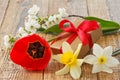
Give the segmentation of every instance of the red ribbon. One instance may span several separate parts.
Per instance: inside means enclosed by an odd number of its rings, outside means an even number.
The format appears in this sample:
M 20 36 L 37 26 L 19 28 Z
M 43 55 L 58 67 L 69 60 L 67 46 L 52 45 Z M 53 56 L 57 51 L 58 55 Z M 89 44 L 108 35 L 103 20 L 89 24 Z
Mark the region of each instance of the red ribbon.
M 60 28 L 65 32 L 67 32 L 72 33 L 68 39 L 67 42 L 70 44 L 74 41 L 77 36 L 79 37 L 82 42 L 83 45 L 85 45 L 89 44 L 89 46 L 91 49 L 93 45 L 91 36 L 89 32 L 95 30 L 99 28 L 99 26 L 97 22 L 93 20 L 84 20 L 76 29 L 75 27 L 72 22 L 71 22 L 68 20 L 62 20 L 59 25 Z M 68 23 L 70 24 L 65 27 L 63 26 L 67 23 Z

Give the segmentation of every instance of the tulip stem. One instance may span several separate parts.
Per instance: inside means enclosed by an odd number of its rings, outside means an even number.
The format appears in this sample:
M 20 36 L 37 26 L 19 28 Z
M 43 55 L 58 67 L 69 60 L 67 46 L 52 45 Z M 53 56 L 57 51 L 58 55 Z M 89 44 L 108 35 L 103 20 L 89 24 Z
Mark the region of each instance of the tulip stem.
M 53 38 L 47 41 L 48 42 L 50 42 L 58 38 L 59 37 L 53 37 Z

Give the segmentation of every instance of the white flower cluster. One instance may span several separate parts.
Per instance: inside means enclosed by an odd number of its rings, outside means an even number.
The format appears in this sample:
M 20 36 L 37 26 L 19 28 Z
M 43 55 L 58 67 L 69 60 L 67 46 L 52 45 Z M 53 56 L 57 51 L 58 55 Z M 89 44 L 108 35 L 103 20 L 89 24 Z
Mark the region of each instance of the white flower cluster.
M 48 21 L 46 21 L 46 24 L 48 27 L 54 25 L 54 24 L 58 24 L 62 19 L 63 18 L 68 16 L 68 13 L 65 12 L 67 11 L 63 8 L 59 8 L 58 13 L 59 11 L 59 13 L 52 16 L 49 16 Z
M 28 15 L 25 20 L 25 24 L 24 22 L 25 27 L 20 27 L 18 31 L 18 33 L 19 33 L 21 37 L 23 37 L 31 33 L 36 33 L 37 29 L 40 28 L 40 23 L 39 25 L 37 18 L 38 20 L 38 16 L 37 16 L 39 9 L 40 8 L 35 5 L 33 5 L 33 7 L 28 10 Z
M 26 18 L 25 17 L 24 27 L 21 27 L 19 28 L 17 34 L 18 32 L 18 36 L 15 37 L 19 38 L 29 35 L 28 34 L 38 33 L 36 32 L 41 28 L 45 29 L 45 30 L 54 25 L 59 23 L 63 18 L 68 16 L 68 13 L 65 12 L 67 11 L 63 8 L 59 8 L 58 13 L 59 14 L 55 14 L 44 18 L 39 17 L 38 13 L 39 11 L 39 7 L 37 5 L 33 5 L 32 8 L 31 7 L 28 11 L 28 14 Z M 7 35 L 4 37 L 4 44 L 6 47 L 10 47 L 12 44 L 11 40 L 10 42 L 11 37 Z M 16 38 L 14 37 L 12 37 L 12 39 Z
M 32 33 L 36 33 L 37 31 L 37 29 L 42 28 L 47 29 L 52 26 L 59 23 L 62 19 L 63 18 L 68 16 L 68 13 L 65 12 L 67 11 L 63 8 L 59 8 L 58 12 L 60 13 L 56 14 L 50 16 L 46 18 L 41 18 L 37 15 L 39 10 L 39 7 L 35 5 L 33 5 L 33 7 L 28 10 L 28 15 L 25 20 L 25 24 L 24 22 L 25 27 L 20 27 L 18 31 L 18 34 L 20 34 L 20 37 L 23 37 L 27 35 Z
M 12 36 L 8 35 L 5 35 L 4 38 L 4 44 L 6 48 L 11 48 L 11 47 L 13 44 L 15 40 Z

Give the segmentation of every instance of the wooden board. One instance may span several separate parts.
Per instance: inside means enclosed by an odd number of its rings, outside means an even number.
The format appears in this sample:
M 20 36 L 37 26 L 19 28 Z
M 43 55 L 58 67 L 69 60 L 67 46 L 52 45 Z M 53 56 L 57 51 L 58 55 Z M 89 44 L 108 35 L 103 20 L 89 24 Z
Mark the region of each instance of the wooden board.
M 66 9 L 69 14 L 73 14 L 85 16 L 96 16 L 104 19 L 113 20 L 120 22 L 120 14 L 119 16 L 120 10 L 120 0 L 0 0 L 0 80 L 73 80 L 69 74 L 67 74 L 63 76 L 56 76 L 54 72 L 62 68 L 65 65 L 62 65 L 55 61 L 51 61 L 46 70 L 42 71 L 28 71 L 17 65 L 12 62 L 9 57 L 9 50 L 2 50 L 3 46 L 3 39 L 4 35 L 8 34 L 12 34 L 15 35 L 19 27 L 23 26 L 24 22 L 24 19 L 27 14 L 27 10 L 34 4 L 37 4 L 40 8 L 39 16 L 45 16 L 51 14 L 57 13 L 58 12 L 58 8 L 66 8 Z M 102 72 L 95 74 L 91 74 L 91 72 L 92 66 L 87 64 L 83 64 L 82 69 L 82 74 L 80 79 L 77 80 L 119 80 L 120 78 L 120 65 L 116 67 L 113 67 L 114 73 L 110 74 Z M 96 42 L 103 47 L 105 47 L 111 45 L 113 48 L 113 50 L 120 48 L 120 35 L 118 32 L 118 34 L 103 36 Z M 51 38 L 51 36 L 47 35 L 42 35 L 43 37 L 47 39 Z M 120 62 L 120 55 L 119 55 L 115 57 L 119 59 Z

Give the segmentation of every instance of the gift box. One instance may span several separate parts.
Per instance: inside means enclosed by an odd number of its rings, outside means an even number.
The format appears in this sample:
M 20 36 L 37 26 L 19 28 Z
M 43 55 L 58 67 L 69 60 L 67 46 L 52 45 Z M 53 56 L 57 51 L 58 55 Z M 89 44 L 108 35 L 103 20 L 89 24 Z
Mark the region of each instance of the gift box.
M 102 34 L 102 32 L 101 28 L 97 22 L 93 21 L 88 21 L 84 22 L 86 21 L 81 22 L 81 19 L 77 18 L 73 23 L 71 22 L 70 21 L 71 25 L 75 28 L 74 29 L 76 29 L 76 31 L 78 31 L 77 37 L 76 33 L 73 29 L 73 33 L 72 31 L 71 33 L 72 30 L 65 31 L 68 30 L 66 28 L 65 30 L 63 33 L 59 35 L 58 39 L 57 39 L 50 43 L 51 45 L 51 47 L 53 54 L 60 54 L 61 52 L 61 48 L 62 44 L 64 41 L 68 41 L 70 44 L 73 50 L 75 51 L 79 43 L 82 43 L 83 44 L 80 52 L 78 57 L 81 58 L 82 58 L 87 55 L 87 53 L 91 50 L 94 43 L 99 39 Z M 61 24 L 61 22 L 59 26 L 64 26 L 63 25 L 63 23 L 70 22 L 68 20 L 66 22 L 64 21 L 63 20 L 62 25 Z M 77 29 L 80 25 L 81 30 L 79 30 Z M 84 28 L 86 28 L 86 29 L 89 28 L 89 30 L 85 30 Z M 94 29 L 91 27 L 95 27 L 95 28 Z M 80 36 L 78 36 L 79 33 Z M 71 27 L 70 25 L 69 27 Z M 96 27 L 94 26 L 98 26 Z M 62 28 L 64 27 L 60 27 Z M 75 38 L 74 35 L 75 37 L 76 35 L 76 37 Z M 87 28 L 86 27 L 87 25 Z M 85 35 L 87 36 L 84 36 Z M 82 38 L 84 39 L 81 39 Z M 75 33 L 75 35 L 74 34 Z

